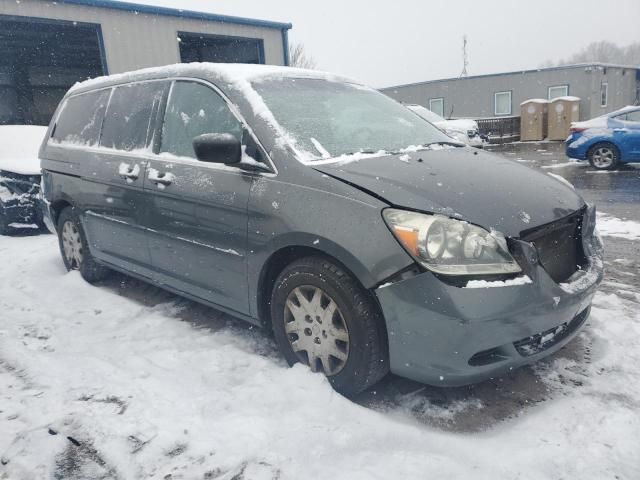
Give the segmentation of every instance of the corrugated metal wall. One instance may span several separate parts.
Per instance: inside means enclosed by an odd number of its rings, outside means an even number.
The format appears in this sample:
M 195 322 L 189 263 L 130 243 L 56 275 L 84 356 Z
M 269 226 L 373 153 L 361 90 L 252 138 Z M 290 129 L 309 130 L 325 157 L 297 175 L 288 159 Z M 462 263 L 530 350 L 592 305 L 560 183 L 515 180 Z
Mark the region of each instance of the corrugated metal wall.
M 0 0 L 0 15 L 34 17 L 101 24 L 108 69 L 109 73 L 117 73 L 146 67 L 170 64 L 180 62 L 178 39 L 178 31 L 263 39 L 265 60 L 266 64 L 284 65 L 284 56 L 282 34 L 280 29 L 151 14 L 131 12 L 101 8 L 66 4 L 39 0 Z
M 598 67 L 564 68 L 453 79 L 380 89 L 382 92 L 403 103 L 415 103 L 428 107 L 430 98 L 444 98 L 444 110 L 445 116 L 478 118 L 494 116 L 494 93 L 502 91 L 512 91 L 512 115 L 520 115 L 520 103 L 531 98 L 547 98 L 549 86 L 569 85 L 569 95 L 580 97 L 580 118 L 585 119 L 618 109 L 634 102 L 636 93 L 635 70 L 630 68 L 607 67 L 605 74 L 605 69 Z M 600 107 L 600 86 L 602 82 L 609 82 L 608 103 L 606 107 Z

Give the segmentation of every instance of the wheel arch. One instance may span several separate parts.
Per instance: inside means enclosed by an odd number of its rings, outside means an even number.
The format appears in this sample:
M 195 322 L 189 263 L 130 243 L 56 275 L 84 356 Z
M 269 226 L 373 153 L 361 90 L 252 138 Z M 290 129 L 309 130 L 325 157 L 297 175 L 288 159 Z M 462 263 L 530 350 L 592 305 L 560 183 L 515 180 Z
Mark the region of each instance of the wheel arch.
M 344 255 L 329 253 L 325 250 L 312 246 L 300 244 L 285 245 L 272 253 L 264 263 L 258 277 L 257 292 L 257 309 L 258 317 L 264 327 L 270 328 L 271 324 L 270 306 L 271 296 L 275 282 L 279 274 L 289 265 L 296 260 L 306 257 L 311 256 L 324 258 L 334 263 L 355 279 L 365 291 L 369 291 L 375 281 L 370 273 L 365 269 L 363 265 L 354 258 L 350 259 Z M 370 293 L 376 302 L 375 295 Z
M 594 150 L 599 147 L 604 146 L 612 146 L 615 151 L 617 155 L 617 161 L 623 160 L 621 158 L 621 149 L 612 140 L 606 139 L 600 139 L 593 142 L 589 147 L 587 151 L 587 158 L 589 158 Z

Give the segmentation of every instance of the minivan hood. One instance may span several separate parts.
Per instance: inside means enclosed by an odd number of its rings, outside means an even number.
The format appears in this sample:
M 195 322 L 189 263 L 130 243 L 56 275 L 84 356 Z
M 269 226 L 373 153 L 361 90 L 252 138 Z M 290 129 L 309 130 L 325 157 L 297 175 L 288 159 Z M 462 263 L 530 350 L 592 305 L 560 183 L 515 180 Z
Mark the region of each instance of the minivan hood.
M 328 163 L 313 166 L 316 170 L 352 185 L 395 206 L 463 219 L 488 229 L 495 229 L 510 237 L 517 237 L 523 231 L 564 217 L 584 206 L 584 201 L 575 191 L 553 177 L 490 153 L 465 148 L 438 150 L 426 150 L 412 153 L 363 159 L 359 161 Z

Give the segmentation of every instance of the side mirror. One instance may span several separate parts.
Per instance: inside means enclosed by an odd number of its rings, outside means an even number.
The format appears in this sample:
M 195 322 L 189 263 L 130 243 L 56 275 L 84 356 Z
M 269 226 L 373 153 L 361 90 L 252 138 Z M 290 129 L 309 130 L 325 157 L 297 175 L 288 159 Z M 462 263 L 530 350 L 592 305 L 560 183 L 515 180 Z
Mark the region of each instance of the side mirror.
M 193 140 L 193 148 L 197 159 L 204 162 L 230 164 L 235 164 L 240 163 L 242 156 L 241 141 L 234 136 L 228 133 L 208 133 L 197 136 Z

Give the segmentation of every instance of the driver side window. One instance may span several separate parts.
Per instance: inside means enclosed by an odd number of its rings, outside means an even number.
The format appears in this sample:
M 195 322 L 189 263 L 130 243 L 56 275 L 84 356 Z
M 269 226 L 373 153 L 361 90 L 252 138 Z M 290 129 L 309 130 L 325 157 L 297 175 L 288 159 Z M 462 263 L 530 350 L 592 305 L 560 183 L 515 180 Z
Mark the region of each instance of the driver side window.
M 162 137 L 160 153 L 164 152 L 183 157 L 195 158 L 192 142 L 195 137 L 207 133 L 230 133 L 242 141 L 242 125 L 231 112 L 223 98 L 213 90 L 205 85 L 199 83 L 187 81 L 176 81 L 173 85 L 168 101 L 162 129 Z

